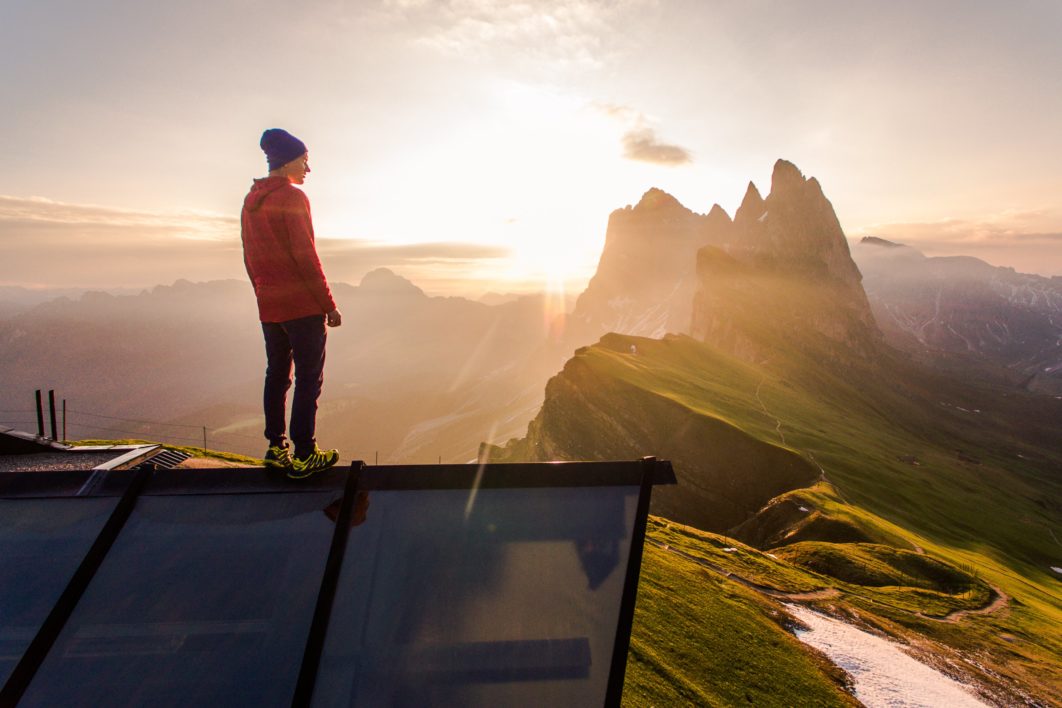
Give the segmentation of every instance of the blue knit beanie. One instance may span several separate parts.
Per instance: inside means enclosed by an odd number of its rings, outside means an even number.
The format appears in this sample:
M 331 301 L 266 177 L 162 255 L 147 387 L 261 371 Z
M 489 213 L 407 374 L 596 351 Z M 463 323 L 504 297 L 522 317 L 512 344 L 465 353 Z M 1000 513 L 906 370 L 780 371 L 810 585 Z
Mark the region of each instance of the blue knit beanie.
M 308 151 L 303 142 L 286 131 L 278 128 L 272 128 L 264 131 L 260 141 L 260 147 L 265 152 L 270 170 L 275 170 L 300 157 Z

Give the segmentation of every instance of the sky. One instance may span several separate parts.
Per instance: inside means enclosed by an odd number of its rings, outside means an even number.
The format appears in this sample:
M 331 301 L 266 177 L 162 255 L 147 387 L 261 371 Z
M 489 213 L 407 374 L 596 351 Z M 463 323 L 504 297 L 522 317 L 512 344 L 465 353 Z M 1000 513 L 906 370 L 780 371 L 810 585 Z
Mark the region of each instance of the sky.
M 971 255 L 1025 272 L 1062 276 L 1062 41 L 1062 4 L 1056 0 L 899 2 L 716 0 L 357 0 L 221 0 L 151 3 L 129 0 L 0 0 L 0 146 L 0 284 L 33 287 L 141 287 L 183 279 L 243 278 L 238 212 L 252 179 L 267 171 L 257 142 L 264 128 L 284 127 L 308 144 L 312 171 L 305 181 L 325 270 L 331 280 L 355 283 L 371 268 L 387 266 L 432 294 L 463 295 L 584 287 L 600 256 L 609 214 L 657 186 L 702 214 L 717 202 L 732 216 L 750 180 L 766 195 L 773 163 L 783 157 L 820 181 L 849 238 L 873 235 L 907 243 L 931 255 Z

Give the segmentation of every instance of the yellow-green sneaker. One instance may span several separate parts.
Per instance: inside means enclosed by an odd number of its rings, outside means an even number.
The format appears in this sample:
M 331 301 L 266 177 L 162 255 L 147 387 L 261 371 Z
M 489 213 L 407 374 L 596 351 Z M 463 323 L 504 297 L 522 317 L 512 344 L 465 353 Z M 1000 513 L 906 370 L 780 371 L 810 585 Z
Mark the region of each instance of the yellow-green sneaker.
M 263 458 L 265 466 L 277 469 L 288 470 L 292 468 L 292 458 L 289 449 L 286 445 L 282 446 L 278 446 L 274 445 L 269 447 Z
M 299 479 L 305 478 L 315 473 L 329 468 L 335 465 L 339 459 L 339 453 L 337 449 L 322 450 L 315 445 L 313 452 L 304 458 L 292 457 L 292 466 L 287 473 L 288 478 Z

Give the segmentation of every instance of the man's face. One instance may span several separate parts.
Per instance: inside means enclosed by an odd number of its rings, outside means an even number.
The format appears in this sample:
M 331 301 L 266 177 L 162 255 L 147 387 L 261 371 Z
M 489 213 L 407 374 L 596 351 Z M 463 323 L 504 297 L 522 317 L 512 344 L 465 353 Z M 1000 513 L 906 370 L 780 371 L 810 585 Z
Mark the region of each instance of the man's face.
M 284 173 L 292 183 L 300 185 L 304 183 L 305 177 L 311 170 L 308 161 L 308 152 L 300 157 L 288 163 L 282 168 Z

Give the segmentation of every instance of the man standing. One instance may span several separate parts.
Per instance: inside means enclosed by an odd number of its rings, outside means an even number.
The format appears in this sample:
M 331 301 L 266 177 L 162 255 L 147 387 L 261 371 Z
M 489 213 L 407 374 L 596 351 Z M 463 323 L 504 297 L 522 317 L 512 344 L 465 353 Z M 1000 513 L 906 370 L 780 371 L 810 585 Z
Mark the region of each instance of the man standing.
M 244 261 L 256 295 L 265 342 L 267 364 L 264 389 L 265 436 L 270 444 L 264 460 L 267 465 L 285 470 L 290 478 L 302 478 L 337 464 L 339 451 L 318 449 L 315 436 L 316 404 L 322 388 L 327 326 L 338 327 L 342 321 L 317 255 L 308 198 L 294 185 L 301 185 L 310 169 L 306 144 L 283 129 L 269 129 L 264 132 L 259 143 L 267 158 L 270 176 L 255 180 L 244 202 L 241 219 Z M 290 437 L 295 449 L 290 453 L 285 433 L 286 395 L 291 383 L 294 363 L 295 385 L 290 418 Z

